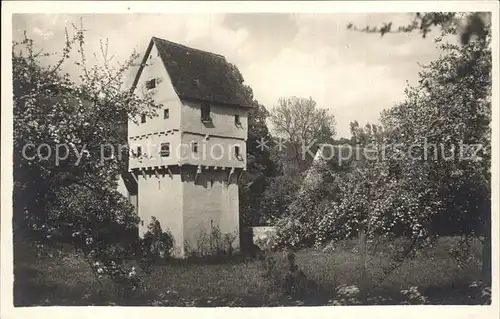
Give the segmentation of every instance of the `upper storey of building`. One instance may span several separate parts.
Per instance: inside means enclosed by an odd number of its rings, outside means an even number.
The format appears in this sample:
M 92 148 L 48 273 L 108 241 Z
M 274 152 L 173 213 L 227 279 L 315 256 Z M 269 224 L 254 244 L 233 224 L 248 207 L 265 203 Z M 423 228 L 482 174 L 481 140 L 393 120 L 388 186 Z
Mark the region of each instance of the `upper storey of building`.
M 128 129 L 129 144 L 138 145 L 153 141 L 154 145 L 167 143 L 171 146 L 179 146 L 179 144 L 200 143 L 210 140 L 225 144 L 242 144 L 237 151 L 244 158 L 246 153 L 244 148 L 248 130 L 247 115 L 252 103 L 239 77 L 238 70 L 221 55 L 199 50 L 161 39 L 153 37 L 148 46 L 133 83 L 133 90 L 138 94 L 151 94 L 155 102 L 160 106 L 155 117 L 138 116 L 135 123 L 129 120 Z M 161 160 L 162 165 L 183 164 L 174 156 Z M 188 161 L 184 164 L 214 165 L 216 161 L 208 159 L 202 163 L 198 161 L 192 162 Z M 130 163 L 132 167 L 143 166 L 133 160 Z M 241 167 L 241 159 L 238 165 L 226 163 L 228 167 Z

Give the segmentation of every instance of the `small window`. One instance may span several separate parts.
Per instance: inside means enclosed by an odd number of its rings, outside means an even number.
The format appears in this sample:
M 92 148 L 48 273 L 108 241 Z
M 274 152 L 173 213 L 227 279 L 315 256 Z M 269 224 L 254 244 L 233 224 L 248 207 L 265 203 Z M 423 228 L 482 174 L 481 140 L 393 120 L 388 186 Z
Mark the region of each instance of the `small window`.
M 150 79 L 152 80 L 148 80 L 146 83 L 146 89 L 154 89 L 156 86 L 156 79 Z
M 161 157 L 169 157 L 170 155 L 170 143 L 162 143 L 161 146 L 160 153 Z
M 201 119 L 203 122 L 207 122 L 211 121 L 210 114 L 210 105 L 206 104 L 203 104 L 201 107 Z
M 168 119 L 169 117 L 169 109 L 164 109 L 164 119 Z
M 240 118 L 240 116 L 239 115 L 235 115 L 234 118 L 235 121 L 235 125 L 241 125 Z
M 239 146 L 235 146 L 235 154 L 238 159 L 240 156 L 240 148 Z
M 143 114 L 141 116 L 141 123 L 146 123 L 146 116 L 147 115 Z
M 197 142 L 193 142 L 192 145 L 192 151 L 193 153 L 197 153 L 198 151 L 198 144 Z
M 142 150 L 141 146 L 138 146 L 137 149 L 137 154 L 138 158 L 140 156 L 142 156 Z

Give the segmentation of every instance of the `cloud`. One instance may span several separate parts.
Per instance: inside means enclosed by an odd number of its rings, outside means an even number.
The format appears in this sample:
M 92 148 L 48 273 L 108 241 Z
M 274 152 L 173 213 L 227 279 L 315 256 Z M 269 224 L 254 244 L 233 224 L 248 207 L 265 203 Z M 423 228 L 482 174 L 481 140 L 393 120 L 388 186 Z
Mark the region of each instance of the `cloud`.
M 46 40 L 50 38 L 54 35 L 53 32 L 52 32 L 48 30 L 43 30 L 36 27 L 33 29 L 33 33 L 41 37 Z
M 297 31 L 292 41 L 269 61 L 256 61 L 243 68 L 245 79 L 251 84 L 257 98 L 268 107 L 272 107 L 277 101 L 279 97 L 293 95 L 304 97 L 312 97 L 320 107 L 329 109 L 337 118 L 339 136 L 349 136 L 349 122 L 356 120 L 363 124 L 367 122 L 376 122 L 382 110 L 391 107 L 404 98 L 404 89 L 408 83 L 416 83 L 419 67 L 417 62 L 426 63 L 437 57 L 439 53 L 431 39 L 423 39 L 418 33 L 389 35 L 382 38 L 378 35 L 351 31 L 347 31 L 347 23 L 352 22 L 359 26 L 380 25 L 384 22 L 392 21 L 397 25 L 407 24 L 410 20 L 409 14 L 391 15 L 372 15 L 366 14 L 356 15 L 334 14 L 293 15 L 297 26 Z
M 396 101 L 402 98 L 402 93 L 406 84 L 391 76 L 387 66 L 372 66 L 360 61 L 352 63 L 331 63 L 339 56 L 337 51 L 330 49 L 324 49 L 311 54 L 288 48 L 281 51 L 279 55 L 269 62 L 254 64 L 245 69 L 245 76 L 248 82 L 253 83 L 252 87 L 260 101 L 269 107 L 275 104 L 280 97 L 288 96 L 311 97 L 317 102 L 318 107 L 329 109 L 336 117 L 340 135 L 347 135 L 350 121 L 357 120 L 362 123 L 369 121 L 377 121 L 379 113 L 382 109 L 391 107 Z M 259 80 L 260 79 L 273 79 L 271 80 Z
M 100 40 L 109 38 L 109 51 L 117 61 L 125 61 L 134 49 L 144 53 L 152 35 L 197 48 L 221 54 L 238 66 L 248 84 L 253 88 L 255 97 L 268 108 L 272 107 L 280 97 L 293 95 L 313 98 L 319 107 L 328 108 L 337 117 L 339 136 L 349 136 L 349 121 L 376 122 L 381 110 L 392 106 L 397 101 L 402 99 L 406 82 L 416 83 L 419 67 L 417 62 L 427 63 L 440 55 L 431 38 L 423 39 L 420 34 L 392 34 L 381 37 L 375 34 L 369 34 L 347 30 L 347 24 L 352 22 L 358 26 L 377 25 L 390 21 L 397 25 L 407 24 L 411 19 L 411 14 L 332 14 L 170 14 L 151 14 L 15 15 L 13 19 L 14 39 L 20 39 L 24 30 L 48 52 L 59 52 L 64 43 L 64 28 L 83 19 L 84 27 L 88 30 L 85 51 L 100 53 Z M 74 75 L 79 71 L 69 62 L 65 67 Z

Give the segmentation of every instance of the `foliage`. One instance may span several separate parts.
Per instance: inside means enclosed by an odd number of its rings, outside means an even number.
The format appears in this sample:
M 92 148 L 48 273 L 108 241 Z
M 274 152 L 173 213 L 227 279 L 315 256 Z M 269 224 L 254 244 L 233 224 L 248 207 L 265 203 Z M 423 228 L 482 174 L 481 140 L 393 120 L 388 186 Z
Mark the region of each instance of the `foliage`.
M 383 36 L 388 33 L 392 33 L 411 32 L 416 30 L 421 33 L 424 38 L 432 29 L 432 27 L 439 27 L 446 32 L 457 32 L 460 28 L 460 40 L 463 45 L 467 44 L 475 37 L 483 41 L 487 37 L 488 31 L 488 24 L 491 20 L 491 14 L 488 12 L 476 12 L 467 14 L 454 12 L 434 12 L 422 13 L 418 12 L 414 14 L 413 20 L 408 25 L 400 26 L 395 30 L 393 28 L 393 22 L 385 22 L 382 27 L 373 27 L 367 26 L 360 29 L 350 22 L 346 28 L 353 30 L 371 33 L 379 33 Z
M 107 275 L 114 283 L 114 289 L 116 293 L 117 291 L 119 297 L 125 300 L 129 298 L 135 293 L 139 293 L 141 282 L 137 274 L 135 267 L 131 266 L 130 270 L 125 267 L 123 263 L 119 263 L 113 260 L 107 260 L 103 262 L 97 262 L 91 263 L 91 268 L 94 275 L 97 275 L 98 280 L 102 278 L 103 274 Z
M 155 217 L 151 217 L 151 221 L 148 225 L 147 230 L 143 237 L 141 241 L 142 251 L 147 259 L 165 258 L 171 255 L 173 251 L 175 242 L 173 237 L 169 230 L 163 230 L 159 221 Z
M 337 174 L 333 180 L 322 177 L 322 183 L 313 188 L 303 188 L 289 208 L 288 215 L 278 223 L 278 235 L 283 245 L 299 246 L 321 245 L 333 240 L 338 240 L 358 237 L 360 231 L 366 232 L 369 239 L 374 239 L 378 236 L 395 236 L 406 235 L 412 237 L 419 238 L 424 236 L 427 216 L 419 212 L 429 211 L 419 201 L 413 201 L 410 194 L 405 196 L 405 192 L 409 192 L 416 184 L 410 185 L 390 181 L 390 176 L 386 167 L 380 164 L 356 163 L 349 171 Z M 421 185 L 421 189 L 425 189 L 425 185 Z
M 396 32 L 409 32 L 418 29 L 424 37 L 430 31 L 432 26 L 441 26 L 443 36 L 460 34 L 461 45 L 439 44 L 444 53 L 438 60 L 431 63 L 421 71 L 419 85 L 406 90 L 406 101 L 382 114 L 382 123 L 390 133 L 389 143 L 400 145 L 405 149 L 416 144 L 432 145 L 432 159 L 428 160 L 430 151 L 420 147 L 413 156 L 425 159 L 418 161 L 400 161 L 392 168 L 404 175 L 399 179 L 412 178 L 408 181 L 424 181 L 440 201 L 429 218 L 433 233 L 460 234 L 464 236 L 482 236 L 484 242 L 483 263 L 483 275 L 486 281 L 491 280 L 491 218 L 490 199 L 491 133 L 490 129 L 491 113 L 491 14 L 486 12 L 474 12 L 472 13 L 417 13 L 412 23 L 407 26 L 400 27 Z M 391 23 L 387 23 L 381 28 L 364 28 L 363 32 L 377 32 L 382 35 L 393 31 Z M 419 190 L 408 193 L 412 198 L 421 197 L 428 203 L 433 200 Z M 350 23 L 348 29 L 358 29 Z
M 272 138 L 266 123 L 269 113 L 266 108 L 255 99 L 251 87 L 245 84 L 243 77 L 235 65 L 233 70 L 239 82 L 245 89 L 247 95 L 247 99 L 252 102 L 252 107 L 249 111 L 247 120 L 248 124 L 248 135 L 246 143 L 247 155 L 247 169 L 239 181 L 239 191 L 240 223 L 242 226 L 258 224 L 258 216 L 255 214 L 260 210 L 259 205 L 260 199 L 267 185 L 265 178 L 276 175 L 276 165 L 268 149 L 260 147 L 258 147 L 261 140 L 268 141 L 268 146 L 272 147 Z
M 234 252 L 233 244 L 238 237 L 238 231 L 230 233 L 223 233 L 218 225 L 212 224 L 209 233 L 203 230 L 198 233 L 195 247 L 191 247 L 187 241 L 184 244 L 185 253 L 192 259 L 197 259 L 201 258 L 207 260 L 221 260 L 225 258 L 230 258 Z
M 305 177 L 300 180 L 300 184 L 297 184 L 298 190 L 294 196 L 289 196 L 290 201 L 280 218 L 276 223 L 277 232 L 275 240 L 276 248 L 289 247 L 305 247 L 322 243 L 331 237 L 323 233 L 324 230 L 330 233 L 331 229 L 329 224 L 326 229 L 322 229 L 324 220 L 330 216 L 334 217 L 330 213 L 336 209 L 336 201 L 339 194 L 338 184 L 338 178 L 333 173 L 329 165 L 333 164 L 333 170 L 338 168 L 333 163 L 320 161 L 312 165 Z M 335 220 L 342 224 L 343 220 L 340 218 Z
M 28 237 L 40 243 L 64 242 L 72 244 L 77 251 L 84 253 L 90 265 L 94 265 L 96 261 L 105 267 L 97 268 L 118 281 L 128 277 L 129 270 L 117 270 L 123 257 L 130 254 L 136 236 L 132 235 L 138 223 L 138 218 L 133 212 L 133 207 L 116 191 L 117 177 L 126 164 L 128 150 L 124 142 L 126 138 L 119 128 L 125 125 L 128 117 L 133 118 L 142 112 L 151 116 L 157 107 L 149 96 L 139 97 L 123 86 L 125 73 L 133 66 L 138 55 L 134 52 L 127 61 L 115 67 L 107 51 L 107 44 L 101 43 L 102 62 L 89 66 L 84 52 L 85 34 L 83 27 L 74 27 L 72 36 L 66 29 L 66 39 L 59 59 L 55 65 L 49 65 L 43 60 L 51 54 L 36 50 L 35 43 L 25 35 L 24 41 L 13 43 L 12 52 L 13 71 L 14 159 L 13 225 L 15 238 Z M 64 64 L 74 62 L 81 69 L 77 81 L 63 71 Z M 72 58 L 76 50 L 77 60 Z
M 306 200 L 302 200 L 302 203 L 294 209 L 290 209 L 288 214 L 282 217 L 276 224 L 277 232 L 275 236 L 274 248 L 279 248 L 292 247 L 296 248 L 307 247 L 312 247 L 317 241 L 319 244 L 319 239 L 322 235 L 322 232 L 317 230 L 316 221 L 316 217 L 327 212 L 330 204 L 328 201 L 324 201 L 320 204 L 313 200 L 310 199 Z M 310 215 L 303 214 L 306 210 Z
M 271 225 L 285 214 L 288 207 L 293 201 L 293 200 L 300 188 L 300 182 L 297 178 L 285 175 L 273 177 L 268 178 L 268 184 L 260 200 L 259 207 L 259 224 L 266 224 Z
M 248 112 L 248 128 L 247 147 L 248 159 L 247 170 L 252 173 L 264 172 L 265 177 L 274 175 L 275 165 L 272 160 L 269 150 L 258 147 L 261 139 L 272 142 L 272 138 L 266 123 L 269 113 L 267 109 L 256 101 L 254 101 L 254 107 Z M 271 146 L 273 145 L 269 144 L 267 145 Z
M 351 123 L 352 143 L 358 145 L 365 155 L 350 162 L 347 169 L 339 172 L 337 167 L 323 166 L 335 177 L 329 182 L 323 180 L 321 187 L 302 190 L 284 218 L 278 224 L 278 242 L 285 246 L 305 246 L 346 238 L 358 237 L 362 256 L 366 256 L 367 242 L 376 242 L 381 237 L 403 237 L 408 239 L 404 246 L 397 250 L 396 263 L 385 270 L 388 275 L 407 257 L 419 250 L 432 244 L 437 235 L 459 234 L 484 236 L 485 250 L 483 264 L 487 269 L 491 263 L 490 243 L 491 219 L 490 205 L 491 111 L 491 59 L 490 34 L 461 45 L 442 44 L 437 40 L 443 53 L 437 60 L 424 67 L 420 74 L 420 84 L 406 89 L 406 101 L 382 113 L 381 126 L 369 125 L 362 127 L 356 122 Z M 321 189 L 329 189 L 333 196 L 332 202 L 322 204 L 317 195 Z M 484 269 L 485 282 L 492 271 Z M 482 148 L 475 154 L 478 144 Z
M 351 139 L 348 139 L 344 137 L 340 137 L 339 139 L 335 139 L 332 141 L 332 145 L 351 145 L 352 141 Z M 353 147 L 355 145 L 354 143 Z
M 302 173 L 306 168 L 306 164 L 301 151 L 303 146 L 306 147 L 310 145 L 316 146 L 322 143 L 330 143 L 336 134 L 335 125 L 335 117 L 325 109 L 318 108 L 314 100 L 292 96 L 293 97 L 283 98 L 279 99 L 277 106 L 272 109 L 270 118 L 277 137 L 278 137 L 289 143 L 286 151 L 291 155 L 286 164 Z
M 416 155 L 424 160 L 409 162 L 400 162 L 397 168 L 406 175 L 415 176 L 411 181 L 421 180 L 428 184 L 428 189 L 437 193 L 442 203 L 432 219 L 434 233 L 444 231 L 457 234 L 484 236 L 485 252 L 492 249 L 488 247 L 491 237 L 491 188 L 490 183 L 491 169 L 491 76 L 491 38 L 489 34 L 483 39 L 473 41 L 461 46 L 446 44 L 441 44 L 441 49 L 446 53 L 421 71 L 419 85 L 406 91 L 407 101 L 382 113 L 382 121 L 391 134 L 391 142 L 403 145 L 407 148 L 411 145 L 424 143 L 437 146 L 433 149 L 422 147 L 416 151 Z M 487 268 L 491 261 L 487 260 L 492 253 L 483 253 L 483 265 Z M 486 278 L 491 270 L 484 269 Z M 413 192 L 414 196 L 422 196 L 420 192 Z

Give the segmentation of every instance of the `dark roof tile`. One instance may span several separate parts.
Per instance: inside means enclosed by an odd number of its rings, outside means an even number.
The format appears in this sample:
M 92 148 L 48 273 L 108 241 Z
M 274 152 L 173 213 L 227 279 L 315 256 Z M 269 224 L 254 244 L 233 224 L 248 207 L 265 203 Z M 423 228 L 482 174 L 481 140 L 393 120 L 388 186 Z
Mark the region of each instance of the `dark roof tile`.
M 225 60 L 224 56 L 192 48 L 179 44 L 155 37 L 153 36 L 148 51 L 154 43 L 159 53 L 161 59 L 170 77 L 175 90 L 180 98 L 204 101 L 211 103 L 217 103 L 235 106 L 252 107 L 252 102 L 245 93 L 243 86 L 238 80 L 236 76 L 232 65 Z M 133 84 L 136 85 L 138 78 Z

